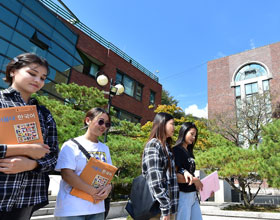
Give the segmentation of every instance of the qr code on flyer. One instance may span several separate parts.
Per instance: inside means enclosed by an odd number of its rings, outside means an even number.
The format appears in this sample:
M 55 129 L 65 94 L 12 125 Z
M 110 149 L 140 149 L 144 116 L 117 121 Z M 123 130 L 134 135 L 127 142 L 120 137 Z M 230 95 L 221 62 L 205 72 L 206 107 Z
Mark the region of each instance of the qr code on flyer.
M 96 175 L 95 178 L 94 178 L 92 183 L 93 187 L 97 188 L 103 186 L 105 186 L 107 184 L 108 180 L 108 179 L 100 175 Z
M 31 122 L 27 123 L 14 125 L 15 132 L 17 139 L 18 143 L 22 143 L 25 142 L 39 139 L 36 123 L 34 122 Z

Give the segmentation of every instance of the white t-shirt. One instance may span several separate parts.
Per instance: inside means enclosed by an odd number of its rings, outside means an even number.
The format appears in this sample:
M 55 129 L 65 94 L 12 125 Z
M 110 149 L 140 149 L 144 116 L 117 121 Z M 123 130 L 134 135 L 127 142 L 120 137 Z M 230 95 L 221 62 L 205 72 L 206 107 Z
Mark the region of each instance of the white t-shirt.
M 68 216 L 87 215 L 100 213 L 105 211 L 104 205 L 104 201 L 102 201 L 97 204 L 92 203 L 86 200 L 70 195 L 72 187 L 68 184 L 62 179 L 60 183 L 60 188 L 57 197 L 56 205 L 54 213 L 55 216 Z M 80 150 L 76 144 L 73 141 L 69 140 L 64 143 L 59 154 L 58 159 L 55 170 L 61 171 L 61 169 L 66 168 L 74 170 L 77 175 L 80 175 L 82 171 L 86 165 L 87 161 L 86 157 Z M 107 163 L 112 164 L 109 149 L 106 145 L 100 142 L 95 143 L 88 140 L 83 136 L 75 138 L 93 157 Z

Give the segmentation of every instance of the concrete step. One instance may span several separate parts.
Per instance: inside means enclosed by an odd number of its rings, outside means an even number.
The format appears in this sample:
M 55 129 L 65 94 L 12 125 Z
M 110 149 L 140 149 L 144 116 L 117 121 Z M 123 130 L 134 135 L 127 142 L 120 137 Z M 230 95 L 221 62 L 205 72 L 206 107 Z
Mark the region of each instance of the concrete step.
M 49 208 L 43 207 L 45 208 L 42 208 L 38 210 L 33 213 L 33 216 L 38 216 L 49 215 L 53 215 L 54 211 L 54 207 L 50 208 Z
M 49 201 L 49 204 L 44 207 L 46 208 L 54 208 L 56 203 L 56 201 Z
M 32 215 L 31 220 L 55 220 L 55 217 L 52 215 L 46 215 L 44 216 L 33 216 Z
M 49 201 L 56 201 L 56 196 L 52 195 L 49 195 L 48 197 Z

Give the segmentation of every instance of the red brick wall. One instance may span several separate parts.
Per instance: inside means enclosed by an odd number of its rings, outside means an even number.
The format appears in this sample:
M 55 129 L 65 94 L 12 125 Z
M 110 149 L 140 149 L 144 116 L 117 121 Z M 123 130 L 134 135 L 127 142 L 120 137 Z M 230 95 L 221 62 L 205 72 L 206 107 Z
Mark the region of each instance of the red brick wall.
M 141 117 L 141 124 L 143 124 L 149 120 L 153 120 L 155 113 L 154 115 L 153 109 L 148 109 L 150 98 L 150 90 L 152 90 L 156 93 L 155 102 L 156 107 L 161 101 L 161 96 L 162 86 L 158 83 L 139 70 L 131 64 L 122 58 L 118 55 L 104 47 L 96 41 L 92 39 L 81 31 L 67 22 L 65 22 L 71 29 L 79 35 L 77 46 L 77 48 L 104 64 L 99 71 L 103 71 L 109 77 L 115 79 L 117 71 L 117 69 L 126 74 L 144 86 L 142 94 L 142 101 L 138 101 L 134 98 L 128 95 L 124 94 L 120 96 L 114 96 L 112 99 L 112 105 L 133 114 Z M 74 82 L 81 85 L 92 86 L 99 87 L 97 88 L 101 89 L 101 87 L 97 85 L 95 79 L 82 73 L 72 70 L 70 82 Z M 108 85 L 104 90 L 108 91 L 109 87 Z
M 208 62 L 207 72 L 208 78 L 208 115 L 209 119 L 213 118 L 216 113 L 234 112 L 234 106 L 235 100 L 234 89 L 230 86 L 233 77 L 237 70 L 242 66 L 247 63 L 258 62 L 265 65 L 271 73 L 273 78 L 270 81 L 270 90 L 273 97 L 273 102 L 279 101 L 280 81 L 280 42 L 251 50 L 229 56 L 222 58 L 214 60 Z

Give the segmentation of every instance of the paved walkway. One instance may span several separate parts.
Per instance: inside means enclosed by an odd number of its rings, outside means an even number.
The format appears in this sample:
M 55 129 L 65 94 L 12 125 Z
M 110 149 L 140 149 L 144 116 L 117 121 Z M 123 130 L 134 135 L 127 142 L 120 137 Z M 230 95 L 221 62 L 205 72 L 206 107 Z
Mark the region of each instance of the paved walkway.
M 203 220 L 279 220 L 280 218 L 280 213 L 272 213 L 252 212 L 245 212 L 239 211 L 241 212 L 232 211 L 228 211 L 220 210 L 220 208 L 216 205 L 208 205 L 202 204 L 201 206 L 201 210 L 203 214 Z M 126 220 L 126 217 L 117 217 L 119 218 L 114 218 L 110 220 Z

